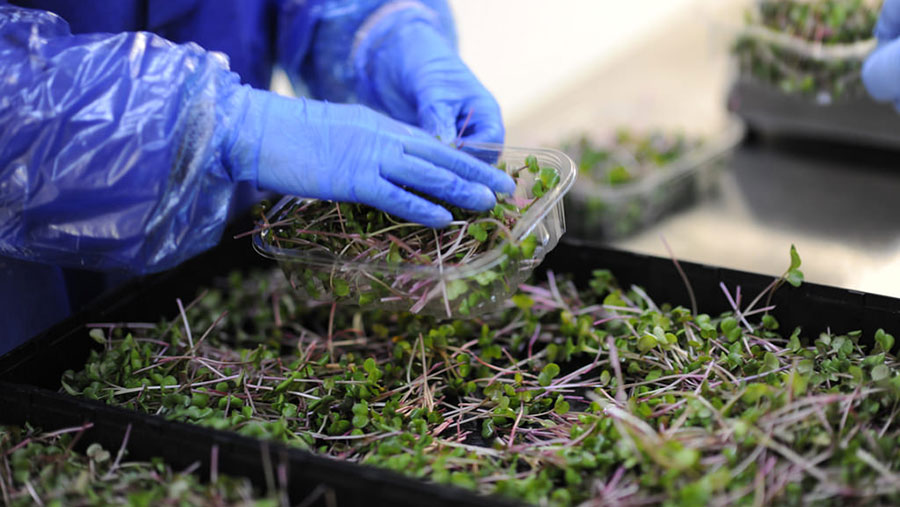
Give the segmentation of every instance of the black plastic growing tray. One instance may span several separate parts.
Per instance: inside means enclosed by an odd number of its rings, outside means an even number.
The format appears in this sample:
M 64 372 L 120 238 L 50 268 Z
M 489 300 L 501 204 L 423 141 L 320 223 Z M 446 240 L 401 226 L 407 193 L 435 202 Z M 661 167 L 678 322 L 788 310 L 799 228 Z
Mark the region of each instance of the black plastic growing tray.
M 728 96 L 728 108 L 744 120 L 750 132 L 773 137 L 822 140 L 900 150 L 900 116 L 890 104 L 877 103 L 867 96 L 841 98 L 830 104 L 820 105 L 809 97 L 786 94 L 775 88 L 747 78 L 741 78 L 734 83 Z
M 173 298 L 193 298 L 198 288 L 230 270 L 270 264 L 252 252 L 247 242 L 228 242 L 168 273 L 136 281 L 94 303 L 83 311 L 0 358 L 0 424 L 21 424 L 27 421 L 49 431 L 90 421 L 95 423 L 81 442 L 98 442 L 110 449 L 117 449 L 129 424 L 132 428 L 128 446 L 130 458 L 145 459 L 158 455 L 177 468 L 200 462 L 199 474 L 207 475 L 213 446 L 218 448 L 218 472 L 249 478 L 259 487 L 266 485 L 265 463 L 287 465 L 287 482 L 292 504 L 300 503 L 328 489 L 338 505 L 446 506 L 455 505 L 511 505 L 502 498 L 480 496 L 452 487 L 431 484 L 384 470 L 331 460 L 275 443 L 268 444 L 229 432 L 202 428 L 59 393 L 61 374 L 67 369 L 81 369 L 91 347 L 99 346 L 85 332 L 84 323 L 142 321 L 155 316 L 174 316 Z M 786 330 L 802 325 L 809 337 L 829 328 L 836 333 L 860 329 L 870 339 L 877 328 L 896 329 L 900 320 L 900 300 L 807 283 L 798 288 L 786 286 L 778 291 L 772 301 L 778 306 L 774 313 Z M 609 268 L 623 284 L 640 284 L 657 301 L 688 305 L 687 290 L 670 260 L 598 247 L 568 243 L 562 244 L 548 256 L 542 268 L 572 274 L 577 282 L 586 282 L 594 268 Z M 746 295 L 765 289 L 772 277 L 690 263 L 681 263 L 693 286 L 700 310 L 711 314 L 730 310 L 718 282 L 724 282 L 732 291 L 739 284 Z M 329 505 L 329 496 L 321 495 L 311 505 Z

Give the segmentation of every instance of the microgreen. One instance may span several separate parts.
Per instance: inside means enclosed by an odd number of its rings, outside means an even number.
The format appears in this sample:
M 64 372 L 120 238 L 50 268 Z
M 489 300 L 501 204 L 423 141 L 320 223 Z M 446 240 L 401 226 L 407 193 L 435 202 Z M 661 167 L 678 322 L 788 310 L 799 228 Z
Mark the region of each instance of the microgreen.
M 587 238 L 624 236 L 634 232 L 657 219 L 671 209 L 690 201 L 695 195 L 695 173 L 677 177 L 677 163 L 701 149 L 704 143 L 702 139 L 673 132 L 655 131 L 641 132 L 621 127 L 611 139 L 601 140 L 583 135 L 578 140 L 564 144 L 563 150 L 578 162 L 580 181 L 586 184 L 576 188 L 566 196 L 565 206 L 569 217 L 568 225 L 576 235 Z
M 497 205 L 490 212 L 476 213 L 451 207 L 454 219 L 450 226 L 439 230 L 397 220 L 385 213 L 365 205 L 298 199 L 285 206 L 271 220 L 261 214 L 257 230 L 266 246 L 279 249 L 278 258 L 292 286 L 306 297 L 443 316 L 480 314 L 498 305 L 539 261 L 536 236 L 512 237 L 516 224 L 537 200 L 559 184 L 560 174 L 554 167 L 541 167 L 536 156 L 529 156 L 522 167 L 511 172 L 516 178 L 519 189 L 515 196 L 499 195 Z M 465 271 L 466 266 L 495 251 L 501 259 L 487 267 Z M 462 270 L 451 276 L 450 269 Z M 420 268 L 437 268 L 437 272 Z
M 821 58 L 812 50 L 802 51 L 777 42 L 769 42 L 749 31 L 737 39 L 732 51 L 737 58 L 741 74 L 777 88 L 785 93 L 815 97 L 820 102 L 827 103 L 844 96 L 862 94 L 863 90 L 860 73 L 865 52 L 857 52 L 841 58 Z M 807 42 L 824 46 L 847 45 L 871 39 L 880 8 L 881 1 L 865 0 L 820 0 L 816 1 L 796 0 L 763 0 L 756 3 L 756 8 L 747 15 L 748 25 L 762 27 Z
M 143 463 L 122 458 L 127 455 L 127 432 L 121 448 L 115 455 L 96 443 L 89 444 L 83 454 L 72 449 L 89 425 L 43 433 L 31 427 L 0 426 L 0 488 L 3 504 L 9 506 L 55 505 L 253 505 L 261 507 L 278 505 L 277 497 L 264 498 L 255 492 L 249 481 L 215 473 L 205 484 L 192 471 L 193 467 L 181 472 L 174 471 L 159 458 Z
M 883 329 L 870 338 L 850 329 L 810 336 L 801 329 L 781 330 L 772 307 L 755 307 L 801 266 L 793 248 L 788 270 L 748 305 L 743 303 L 736 287 L 721 286 L 735 310 L 714 316 L 655 301 L 641 288 L 621 288 L 610 272 L 599 270 L 580 289 L 569 279 L 549 274 L 545 283 L 520 286 L 521 292 L 507 301 L 503 312 L 477 320 L 445 321 L 413 314 L 340 308 L 331 316 L 331 305 L 301 303 L 276 273 L 235 276 L 210 289 L 184 312 L 195 336 L 207 336 L 192 347 L 178 325 L 183 317 L 149 326 L 104 325 L 104 350 L 93 351 L 83 371 L 66 373 L 62 380 L 66 392 L 172 419 L 281 442 L 334 458 L 386 468 L 414 477 L 543 505 L 595 503 L 694 505 L 709 504 L 897 503 L 900 499 L 900 402 L 900 382 L 892 337 Z
M 566 144 L 563 149 L 578 162 L 579 174 L 598 184 L 614 187 L 638 181 L 665 168 L 692 150 L 696 149 L 702 145 L 702 140 L 687 137 L 681 134 L 658 131 L 643 133 L 621 127 L 609 142 L 600 142 L 583 134 L 577 141 Z

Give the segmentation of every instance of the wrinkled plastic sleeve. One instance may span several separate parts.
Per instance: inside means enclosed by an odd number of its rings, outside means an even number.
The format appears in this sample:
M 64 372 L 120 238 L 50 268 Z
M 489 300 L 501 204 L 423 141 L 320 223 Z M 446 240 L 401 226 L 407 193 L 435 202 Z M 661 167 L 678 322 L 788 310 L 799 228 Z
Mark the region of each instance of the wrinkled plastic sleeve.
M 221 159 L 220 147 L 226 142 L 246 93 L 223 57 L 192 44 L 177 45 L 145 32 L 72 35 L 66 22 L 51 13 L 0 4 L 0 235 L 0 255 L 72 267 L 140 274 L 167 269 L 216 244 L 223 230 L 234 184 Z
M 355 48 L 371 45 L 373 39 L 382 36 L 399 24 L 415 19 L 425 20 L 437 28 L 455 48 L 457 43 L 455 27 L 449 6 L 445 0 L 284 0 L 280 7 L 277 40 L 278 61 L 285 70 L 298 93 L 307 93 L 314 98 L 336 102 L 359 101 L 357 65 L 354 61 Z

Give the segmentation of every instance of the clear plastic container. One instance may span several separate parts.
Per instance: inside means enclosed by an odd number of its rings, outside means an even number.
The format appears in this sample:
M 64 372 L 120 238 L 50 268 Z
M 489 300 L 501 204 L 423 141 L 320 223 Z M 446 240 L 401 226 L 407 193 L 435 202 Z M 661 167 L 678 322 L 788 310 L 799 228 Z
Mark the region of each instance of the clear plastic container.
M 757 3 L 757 9 L 750 14 L 747 24 L 737 30 L 732 50 L 740 80 L 755 82 L 779 90 L 784 94 L 805 97 L 815 104 L 825 106 L 841 100 L 851 100 L 865 94 L 860 75 L 863 62 L 878 43 L 870 36 L 881 4 L 881 0 L 863 0 L 855 7 L 846 1 L 845 16 L 854 16 L 855 29 L 845 42 L 821 42 L 810 37 L 826 38 L 830 28 L 822 23 L 814 34 L 808 34 L 804 37 L 780 31 L 765 25 L 761 19 L 763 9 L 783 9 L 787 18 L 791 12 L 790 2 L 775 2 L 764 0 Z
M 259 254 L 278 261 L 292 287 L 305 298 L 396 311 L 407 311 L 439 317 L 474 316 L 498 309 L 553 248 L 566 230 L 563 196 L 575 182 L 575 164 L 568 156 L 558 150 L 519 148 L 483 144 L 466 147 L 482 158 L 495 159 L 505 164 L 511 174 L 524 165 L 529 154 L 535 156 L 540 166 L 556 169 L 560 178 L 556 186 L 538 198 L 512 228 L 511 237 L 464 263 L 434 265 L 388 262 L 383 260 L 355 259 L 315 250 L 280 249 L 275 243 L 272 229 L 263 229 L 253 236 L 253 246 Z M 537 176 L 526 170 L 519 170 L 515 198 L 530 198 Z M 286 196 L 266 215 L 269 223 L 278 222 L 299 198 Z M 506 245 L 520 246 L 524 244 L 534 247 L 532 255 L 518 255 Z
M 633 182 L 613 186 L 598 182 L 586 175 L 579 173 L 577 185 L 565 198 L 569 235 L 587 241 L 611 240 L 621 238 L 638 232 L 669 214 L 693 203 L 716 188 L 719 172 L 726 155 L 743 139 L 744 127 L 740 120 L 732 119 L 721 133 L 706 140 L 698 147 L 690 150 L 669 164 L 654 169 Z

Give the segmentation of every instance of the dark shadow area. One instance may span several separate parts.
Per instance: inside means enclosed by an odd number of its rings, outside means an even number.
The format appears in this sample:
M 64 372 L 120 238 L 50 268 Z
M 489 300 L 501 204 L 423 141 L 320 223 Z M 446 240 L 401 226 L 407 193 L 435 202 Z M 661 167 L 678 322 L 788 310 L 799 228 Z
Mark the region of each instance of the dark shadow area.
M 756 136 L 734 153 L 730 163 L 740 193 L 753 214 L 762 222 L 798 229 L 842 241 L 867 244 L 877 248 L 895 243 L 900 233 L 900 152 L 846 145 L 841 143 Z

